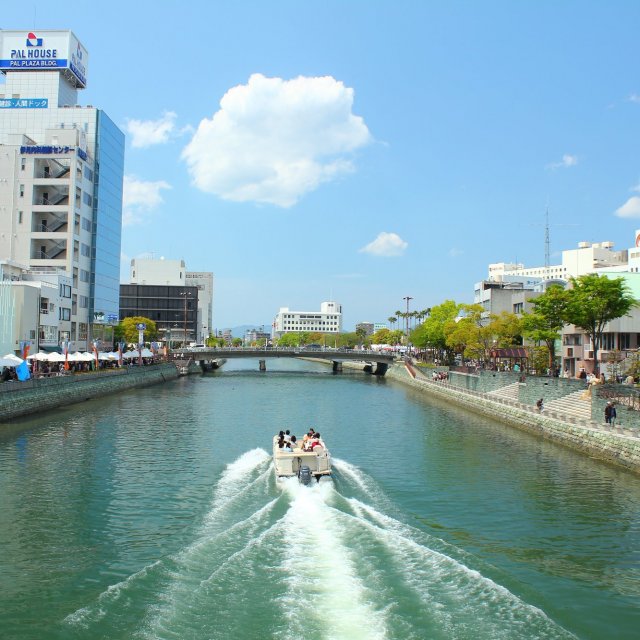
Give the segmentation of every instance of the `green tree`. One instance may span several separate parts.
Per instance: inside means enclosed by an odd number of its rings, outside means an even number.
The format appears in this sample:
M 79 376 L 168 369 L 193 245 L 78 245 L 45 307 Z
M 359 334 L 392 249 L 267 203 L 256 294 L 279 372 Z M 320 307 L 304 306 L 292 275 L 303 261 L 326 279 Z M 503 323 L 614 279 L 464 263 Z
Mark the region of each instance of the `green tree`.
M 429 348 L 436 350 L 441 361 L 447 362 L 451 362 L 453 353 L 446 343 L 445 327 L 449 322 L 453 322 L 458 315 L 461 305 L 451 300 L 446 300 L 445 302 L 432 308 L 426 315 L 428 316 L 424 322 L 418 326 L 411 336 L 411 340 L 413 344 L 422 349 Z
M 232 346 L 237 347 L 242 346 L 243 341 L 242 338 L 237 337 L 232 339 Z
M 144 323 L 146 326 L 143 336 L 145 342 L 151 341 L 156 339 L 158 335 L 157 327 L 155 322 L 148 318 L 140 316 L 124 318 L 115 328 L 114 335 L 117 340 L 122 340 L 128 343 L 138 344 L 139 332 L 135 325 Z
M 388 321 L 390 325 L 390 327 L 391 329 L 396 322 L 397 324 L 398 318 L 394 316 L 393 316 L 392 316 L 388 318 Z
M 499 314 L 491 314 L 490 321 L 486 326 L 488 337 L 499 347 L 508 347 L 522 344 L 522 321 L 516 314 L 504 311 Z
M 454 319 L 447 322 L 444 328 L 447 347 L 468 357 L 484 360 L 492 344 L 491 331 L 487 329 L 483 321 L 484 308 L 478 304 L 461 304 L 459 310 L 466 315 L 458 321 Z
M 531 301 L 534 307 L 534 312 L 523 314 L 522 323 L 523 335 L 537 344 L 543 343 L 546 345 L 549 360 L 548 367 L 554 369 L 556 355 L 555 346 L 565 322 L 564 318 L 566 313 L 568 298 L 567 293 L 561 285 L 552 285 L 541 295 Z
M 571 277 L 571 288 L 567 290 L 567 304 L 564 313 L 564 321 L 584 330 L 590 338 L 593 346 L 594 366 L 594 372 L 599 375 L 598 354 L 604 328 L 608 322 L 628 314 L 631 309 L 638 304 L 631 294 L 629 289 L 622 278 L 611 279 L 603 275 L 589 274 L 575 278 Z

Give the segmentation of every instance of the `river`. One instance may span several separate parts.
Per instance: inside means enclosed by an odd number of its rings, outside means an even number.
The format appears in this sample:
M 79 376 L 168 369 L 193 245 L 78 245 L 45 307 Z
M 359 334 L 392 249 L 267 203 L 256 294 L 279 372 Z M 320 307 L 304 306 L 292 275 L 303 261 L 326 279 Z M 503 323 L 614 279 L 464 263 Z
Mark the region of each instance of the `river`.
M 257 361 L 230 361 L 219 371 L 78 405 L 2 427 L 0 438 L 0 634 L 3 639 L 336 639 L 628 639 L 640 637 L 640 480 L 631 474 L 424 396 L 395 382 L 351 372 L 336 375 L 319 363 L 267 359 L 267 373 L 257 371 Z M 275 484 L 270 456 L 271 436 L 284 427 L 301 436 L 311 426 L 320 431 L 333 456 L 335 476 L 308 488 L 291 481 Z

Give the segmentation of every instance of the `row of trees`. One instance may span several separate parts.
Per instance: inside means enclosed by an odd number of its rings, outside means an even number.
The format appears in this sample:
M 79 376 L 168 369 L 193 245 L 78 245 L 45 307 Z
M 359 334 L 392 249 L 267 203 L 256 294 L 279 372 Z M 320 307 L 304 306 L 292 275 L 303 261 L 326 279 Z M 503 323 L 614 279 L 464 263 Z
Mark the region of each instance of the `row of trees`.
M 564 326 L 573 325 L 585 332 L 592 342 L 596 372 L 603 331 L 608 322 L 626 315 L 637 303 L 622 278 L 613 279 L 595 274 L 590 274 L 571 279 L 570 287 L 566 289 L 558 285 L 552 285 L 540 296 L 532 300 L 535 311 L 518 316 L 512 313 L 492 314 L 487 318 L 482 307 L 478 305 L 459 304 L 450 299 L 432 309 L 428 318 L 411 333 L 410 340 L 416 347 L 434 349 L 442 362 L 452 362 L 456 353 L 481 360 L 486 360 L 492 347 L 506 347 L 523 344 L 525 338 L 537 345 L 544 345 L 548 358 L 548 367 L 553 368 L 555 360 L 555 346 Z

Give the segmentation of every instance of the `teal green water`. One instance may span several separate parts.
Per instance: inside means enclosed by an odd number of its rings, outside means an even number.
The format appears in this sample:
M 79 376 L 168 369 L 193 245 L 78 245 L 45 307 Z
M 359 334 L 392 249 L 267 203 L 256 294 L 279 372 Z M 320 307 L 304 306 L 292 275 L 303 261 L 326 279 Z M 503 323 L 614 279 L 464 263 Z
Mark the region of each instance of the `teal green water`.
M 640 638 L 640 479 L 624 472 L 447 405 L 431 401 L 395 383 L 358 374 L 333 375 L 319 364 L 269 359 L 267 373 L 258 373 L 257 362 L 229 361 L 221 373 L 130 392 L 10 426 L 0 436 L 0 637 L 4 639 L 392 639 Z M 272 433 L 287 427 L 300 434 L 311 425 L 321 432 L 334 457 L 335 478 L 310 487 L 275 482 L 269 453 Z

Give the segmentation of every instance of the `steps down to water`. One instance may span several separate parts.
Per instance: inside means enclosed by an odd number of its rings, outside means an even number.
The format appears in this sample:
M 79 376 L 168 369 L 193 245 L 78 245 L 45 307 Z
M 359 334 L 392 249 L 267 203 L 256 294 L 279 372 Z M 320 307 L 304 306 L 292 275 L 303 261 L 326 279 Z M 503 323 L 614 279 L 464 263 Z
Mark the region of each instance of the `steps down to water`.
M 580 390 L 557 399 L 548 401 L 544 403 L 544 408 L 545 412 L 552 411 L 569 415 L 580 419 L 591 420 L 591 397 L 585 397 L 585 390 Z
M 520 383 L 517 382 L 487 393 L 488 396 L 495 396 L 512 399 L 517 401 L 519 398 L 519 387 Z

